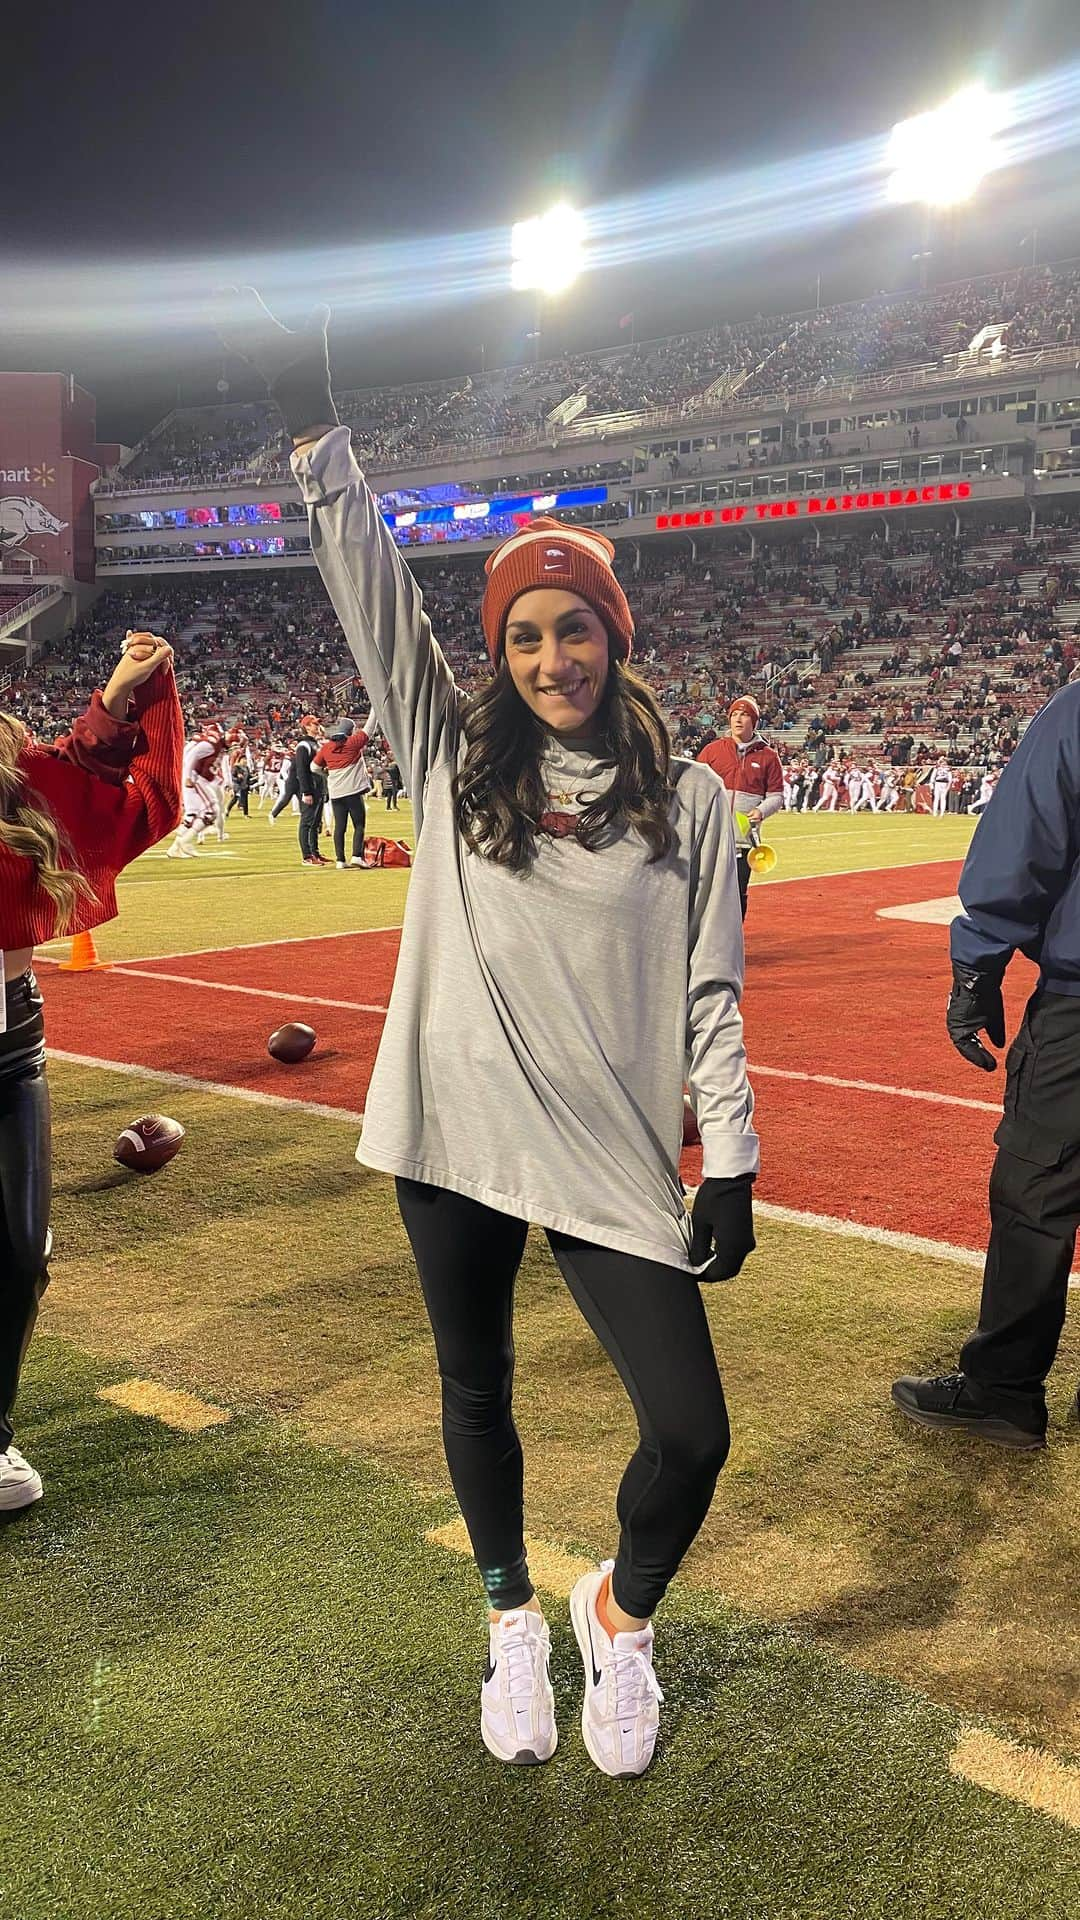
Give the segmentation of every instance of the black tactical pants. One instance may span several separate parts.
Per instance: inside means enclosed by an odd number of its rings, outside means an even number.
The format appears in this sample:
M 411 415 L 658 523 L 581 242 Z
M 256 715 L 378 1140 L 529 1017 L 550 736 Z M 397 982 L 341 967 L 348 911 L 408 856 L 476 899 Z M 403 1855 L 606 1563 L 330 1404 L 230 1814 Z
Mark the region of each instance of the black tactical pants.
M 1003 1118 L 995 1135 L 998 1150 L 990 1180 L 991 1233 L 987 1252 L 979 1325 L 963 1349 L 961 1366 L 985 1406 L 1036 1432 L 1045 1432 L 1047 1418 L 1044 1384 L 1055 1357 L 1065 1318 L 1068 1282 L 1080 1216 L 1080 997 L 1039 991 L 1029 1001 L 1023 1024 L 1008 1056 Z

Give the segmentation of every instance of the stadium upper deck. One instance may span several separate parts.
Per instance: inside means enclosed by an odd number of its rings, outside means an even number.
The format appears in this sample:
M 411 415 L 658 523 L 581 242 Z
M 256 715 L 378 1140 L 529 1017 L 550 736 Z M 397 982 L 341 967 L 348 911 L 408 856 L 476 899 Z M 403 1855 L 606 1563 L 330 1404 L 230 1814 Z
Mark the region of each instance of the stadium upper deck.
M 888 376 L 956 372 L 950 363 L 969 354 L 977 340 L 986 358 L 1067 347 L 1080 337 L 1080 268 L 1068 265 L 955 284 L 918 297 L 881 298 L 799 314 L 782 315 L 481 374 L 402 387 L 343 392 L 339 397 L 340 416 L 352 426 L 361 459 L 372 472 L 397 472 L 436 459 L 471 457 L 578 441 L 606 432 L 651 428 L 717 412 L 840 388 L 866 392 Z M 152 431 L 123 472 L 100 483 L 99 492 L 167 481 L 219 481 L 283 474 L 281 438 L 270 411 L 261 406 L 177 410 Z

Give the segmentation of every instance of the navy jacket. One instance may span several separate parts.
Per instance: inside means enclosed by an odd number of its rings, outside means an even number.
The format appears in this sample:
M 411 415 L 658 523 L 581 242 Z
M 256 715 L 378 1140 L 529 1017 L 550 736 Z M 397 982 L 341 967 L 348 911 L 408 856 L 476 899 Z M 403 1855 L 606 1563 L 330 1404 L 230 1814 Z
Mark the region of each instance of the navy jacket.
M 951 955 L 955 962 L 987 972 L 1001 973 L 1017 949 L 1041 966 L 1041 984 L 1053 993 L 1080 994 L 1080 683 L 1063 687 L 1030 724 L 980 819 L 961 874 L 959 892 L 964 912 L 951 923 Z

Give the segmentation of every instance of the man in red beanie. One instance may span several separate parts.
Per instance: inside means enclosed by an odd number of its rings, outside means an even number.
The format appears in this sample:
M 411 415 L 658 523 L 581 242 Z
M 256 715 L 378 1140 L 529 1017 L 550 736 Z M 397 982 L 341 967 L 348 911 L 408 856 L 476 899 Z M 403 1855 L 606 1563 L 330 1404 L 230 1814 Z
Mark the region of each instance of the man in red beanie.
M 778 754 L 766 744 L 758 729 L 760 710 L 752 696 L 742 695 L 732 702 L 729 711 L 729 735 L 708 744 L 696 757 L 719 774 L 731 796 L 734 813 L 746 816 L 752 828 L 760 828 L 765 819 L 783 806 L 783 768 Z M 750 870 L 749 863 L 750 835 L 736 826 L 737 864 L 742 915 L 745 919 Z

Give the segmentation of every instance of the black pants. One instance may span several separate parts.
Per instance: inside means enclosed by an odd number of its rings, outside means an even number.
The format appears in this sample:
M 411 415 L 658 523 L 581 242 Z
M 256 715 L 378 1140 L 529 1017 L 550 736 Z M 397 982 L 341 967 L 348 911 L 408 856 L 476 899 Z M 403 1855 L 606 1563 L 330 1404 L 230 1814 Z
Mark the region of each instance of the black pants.
M 298 796 L 299 790 L 297 786 L 294 773 L 290 769 L 286 777 L 285 785 L 281 796 L 272 809 L 271 818 L 276 819 L 285 808 L 290 805 L 292 799 Z
M 320 849 L 318 845 L 322 811 L 322 802 L 321 795 L 317 793 L 311 802 L 307 802 L 301 794 L 298 835 L 301 857 L 307 859 L 318 855 Z
M 1055 1357 L 1065 1319 L 1068 1281 L 1080 1216 L 1080 997 L 1036 991 L 1027 1007 L 1023 1023 L 1008 1056 L 1003 1118 L 995 1135 L 998 1149 L 990 1181 L 991 1232 L 986 1259 L 979 1325 L 963 1349 L 960 1363 L 981 1402 L 1022 1426 L 1041 1433 L 1048 1424 L 1044 1384 Z
M 622 1477 L 616 1504 L 621 1533 L 612 1584 L 616 1603 L 636 1618 L 651 1616 L 706 1516 L 730 1443 L 723 1391 L 698 1283 L 681 1270 L 548 1230 L 549 1245 L 578 1307 L 620 1374 L 636 1412 L 640 1441 Z M 442 1384 L 443 1434 L 447 1463 L 491 1606 L 520 1607 L 532 1594 L 523 1541 L 523 1459 L 511 1408 L 514 1365 L 512 1314 L 514 1283 L 526 1244 L 527 1223 L 448 1190 L 398 1177 L 397 1200 L 414 1253 L 434 1335 Z
M 334 847 L 336 860 L 342 863 L 345 859 L 345 842 L 347 824 L 352 823 L 352 858 L 362 858 L 366 818 L 365 797 L 360 793 L 340 798 L 333 798 L 331 802 L 334 824 Z
M 0 1034 L 0 1452 L 6 1451 L 13 1438 L 12 1418 L 21 1367 L 36 1320 L 39 1301 L 48 1283 L 47 1241 L 51 1188 L 51 1132 L 48 1088 L 45 1076 L 42 1001 L 33 974 L 28 972 L 6 985 L 6 1031 Z
M 750 869 L 747 850 L 740 848 L 737 852 L 737 873 L 740 899 L 741 917 L 745 920 L 747 908 L 747 898 L 750 879 Z
M 243 789 L 234 788 L 226 813 L 226 817 L 232 813 L 234 807 L 238 806 L 245 817 L 249 817 L 249 789 L 245 786 Z

